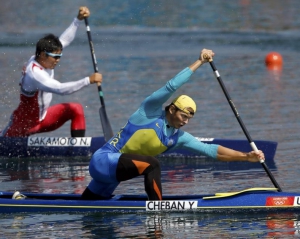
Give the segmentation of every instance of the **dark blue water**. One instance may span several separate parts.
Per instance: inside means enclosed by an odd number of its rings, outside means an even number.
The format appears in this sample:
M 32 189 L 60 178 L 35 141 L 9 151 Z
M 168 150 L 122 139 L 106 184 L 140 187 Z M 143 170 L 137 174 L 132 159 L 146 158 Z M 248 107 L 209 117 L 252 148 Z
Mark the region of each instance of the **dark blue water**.
M 104 75 L 103 89 L 107 112 L 112 126 L 115 132 L 122 126 L 144 98 L 162 85 L 182 69 L 195 61 L 203 48 L 213 49 L 216 54 L 214 62 L 252 138 L 256 139 L 278 141 L 278 147 L 272 172 L 284 191 L 299 191 L 300 168 L 298 155 L 300 126 L 299 97 L 299 62 L 300 18 L 298 12 L 300 2 L 296 0 L 281 1 L 277 0 L 187 1 L 168 0 L 162 1 L 120 1 L 47 1 L 28 0 L 24 1 L 8 1 L 1 3 L 2 12 L 0 16 L 0 68 L 2 77 L 0 92 L 0 129 L 6 126 L 11 113 L 18 103 L 19 91 L 18 82 L 22 66 L 35 51 L 35 42 L 49 31 L 59 35 L 70 23 L 80 5 L 87 5 L 91 10 L 90 25 L 100 72 Z M 52 214 L 48 215 L 38 214 L 2 215 L 0 221 L 2 238 L 197 238 L 293 238 L 298 236 L 299 215 L 294 213 L 261 214 L 257 213 L 223 215 L 218 213 L 197 214 L 191 213 L 174 214 L 163 213 L 154 215 L 140 214 Z M 235 170 L 227 164 L 204 159 L 161 159 L 163 167 L 162 175 L 164 194 L 185 194 L 210 193 L 241 190 L 252 187 L 269 187 L 273 185 L 260 166 L 243 166 Z M 23 159 L 0 160 L 0 190 L 63 193 L 81 193 L 89 181 L 88 166 L 89 159 Z M 246 139 L 208 63 L 202 67 L 192 76 L 192 80 L 178 92 L 192 96 L 198 104 L 197 114 L 184 129 L 198 137 L 234 138 Z M 56 69 L 56 78 L 63 82 L 79 79 L 92 73 L 93 69 L 85 28 L 83 22 L 75 41 L 64 51 L 64 55 Z M 100 105 L 96 87 L 92 85 L 74 94 L 67 96 L 54 96 L 53 104 L 65 101 L 78 101 L 84 105 L 88 136 L 103 135 L 98 112 Z M 265 56 L 272 51 L 280 52 L 284 61 L 282 71 L 269 71 L 264 64 Z M 122 183 L 115 193 L 144 193 L 142 178 Z M 69 136 L 69 124 L 65 124 L 60 130 L 42 135 L 55 136 Z

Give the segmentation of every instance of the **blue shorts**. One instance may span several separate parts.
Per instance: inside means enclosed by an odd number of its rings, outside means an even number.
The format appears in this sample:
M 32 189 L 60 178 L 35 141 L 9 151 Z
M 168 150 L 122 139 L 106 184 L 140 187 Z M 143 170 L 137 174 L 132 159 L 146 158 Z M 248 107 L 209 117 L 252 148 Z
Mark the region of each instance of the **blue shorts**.
M 121 153 L 112 152 L 109 150 L 101 148 L 95 152 L 91 159 L 89 167 L 89 171 L 92 178 L 92 180 L 88 186 L 89 189 L 94 193 L 103 197 L 110 197 L 115 189 L 119 184 L 116 178 L 116 170 L 117 166 Z

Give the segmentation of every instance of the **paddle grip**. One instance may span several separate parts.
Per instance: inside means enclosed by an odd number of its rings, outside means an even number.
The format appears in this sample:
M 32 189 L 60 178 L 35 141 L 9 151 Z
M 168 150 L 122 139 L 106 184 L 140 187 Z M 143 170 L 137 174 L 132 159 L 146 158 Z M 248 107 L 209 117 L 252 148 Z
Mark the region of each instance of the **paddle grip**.
M 208 62 L 212 62 L 214 60 L 211 58 L 205 53 L 203 56 L 204 59 L 208 60 Z

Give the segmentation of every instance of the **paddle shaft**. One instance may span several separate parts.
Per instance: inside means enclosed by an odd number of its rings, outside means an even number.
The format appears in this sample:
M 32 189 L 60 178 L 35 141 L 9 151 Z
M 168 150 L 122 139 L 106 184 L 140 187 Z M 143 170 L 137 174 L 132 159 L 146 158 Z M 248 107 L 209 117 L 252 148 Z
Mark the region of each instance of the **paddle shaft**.
M 98 92 L 101 104 L 101 108 L 99 110 L 100 117 L 103 131 L 105 140 L 107 141 L 111 138 L 113 137 L 113 132 L 106 113 L 104 99 L 101 84 L 97 84 L 98 86 Z M 94 49 L 94 45 L 93 44 L 88 21 L 88 18 L 84 18 L 86 27 L 87 34 L 89 42 L 90 49 L 93 63 L 94 71 L 96 74 L 98 71 L 97 62 Z
M 254 151 L 258 151 L 258 150 L 250 135 L 243 122 L 228 92 L 214 63 L 212 59 L 211 58 L 209 62 L 211 66 L 219 83 L 226 97 L 228 102 L 238 121 L 250 145 Z M 282 191 L 280 186 L 279 185 L 276 181 L 274 177 L 269 169 L 265 163 L 264 160 L 260 160 L 260 162 L 270 179 L 275 187 L 279 189 L 278 190 L 280 193 Z
M 84 18 L 86 27 L 87 34 L 89 42 L 90 49 L 93 63 L 94 71 L 96 74 L 98 71 L 97 62 L 95 54 L 94 48 L 90 31 L 89 23 L 88 22 L 88 18 Z M 98 88 L 99 94 L 101 105 L 105 107 L 105 105 L 103 95 L 101 84 L 98 84 Z

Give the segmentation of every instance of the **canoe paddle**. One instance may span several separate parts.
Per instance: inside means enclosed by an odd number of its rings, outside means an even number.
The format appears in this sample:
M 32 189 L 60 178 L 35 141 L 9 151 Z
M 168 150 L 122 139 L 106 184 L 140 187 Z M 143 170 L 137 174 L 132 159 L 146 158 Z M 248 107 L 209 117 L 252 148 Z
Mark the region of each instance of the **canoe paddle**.
M 107 141 L 111 138 L 112 138 L 114 134 L 113 133 L 105 108 L 105 106 L 103 94 L 101 84 L 98 84 L 98 93 L 100 98 L 101 106 L 99 110 L 100 118 L 104 135 L 105 142 L 106 141 Z M 93 62 L 94 72 L 97 73 L 98 71 L 97 62 L 96 58 L 93 44 L 91 36 L 90 29 L 88 21 L 88 18 L 84 18 L 86 27 L 87 34 L 89 42 L 90 49 Z
M 209 58 L 209 60 L 207 55 L 204 55 L 204 58 L 208 59 L 212 69 L 213 70 L 218 81 L 226 97 L 228 102 L 238 121 L 244 133 L 247 138 L 250 145 L 254 151 L 258 151 L 257 147 L 256 146 L 246 128 L 232 100 L 225 86 L 217 69 L 214 63 L 212 58 Z M 276 181 L 271 172 L 265 163 L 264 160 L 260 160 L 260 162 L 264 169 L 268 175 L 273 184 L 278 190 L 280 192 L 282 191 L 280 186 L 279 185 Z

